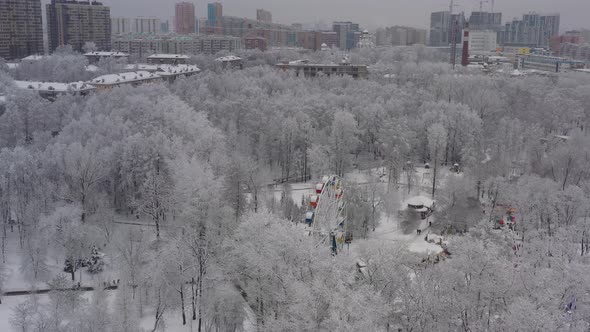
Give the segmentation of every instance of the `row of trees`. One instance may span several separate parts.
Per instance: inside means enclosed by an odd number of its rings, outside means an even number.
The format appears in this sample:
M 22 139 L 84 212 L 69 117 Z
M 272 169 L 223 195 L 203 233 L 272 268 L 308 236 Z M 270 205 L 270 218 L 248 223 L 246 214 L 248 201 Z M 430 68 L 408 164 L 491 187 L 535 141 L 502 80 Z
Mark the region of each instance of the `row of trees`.
M 171 319 L 205 330 L 241 330 L 245 321 L 263 330 L 443 330 L 584 330 L 588 315 L 586 279 L 588 244 L 586 219 L 590 198 L 586 126 L 589 79 L 575 76 L 511 78 L 499 75 L 487 76 L 461 69 L 454 72 L 431 51 L 418 47 L 359 51 L 351 55 L 353 62 L 369 61 L 372 75 L 367 81 L 341 77 L 305 79 L 266 66 L 282 59 L 295 59 L 296 53 L 247 52 L 245 71 L 221 71 L 213 65 L 213 56 L 192 59 L 208 71 L 172 84 L 120 88 L 86 97 L 63 96 L 51 103 L 30 92 L 16 90 L 0 67 L 0 93 L 8 96 L 4 114 L 0 115 L 0 209 L 3 221 L 2 258 L 15 253 L 5 251 L 12 224 L 22 252 L 22 270 L 30 283 L 54 279 L 48 262 L 87 257 L 94 244 L 111 257 L 109 268 L 121 279 L 115 296 L 116 308 L 109 308 L 103 292 L 94 293 L 90 304 L 80 300 L 78 292 L 54 292 L 48 305 L 28 302 L 14 309 L 13 327 L 25 332 L 37 326 L 56 331 L 136 331 L 147 316 L 151 330 L 164 329 Z M 304 214 L 288 185 L 275 193 L 274 180 L 316 178 L 326 173 L 345 174 L 356 168 L 384 167 L 391 189 L 399 182 L 413 183 L 410 164 L 430 163 L 434 170 L 432 192 L 441 206 L 438 221 L 447 228 L 471 229 L 471 234 L 450 243 L 451 259 L 433 267 L 403 248 L 372 241 L 363 242 L 355 253 L 367 266 L 359 271 L 350 255 L 334 256 L 296 227 Z M 376 228 L 379 214 L 396 214 L 395 190 L 383 190 L 373 183 L 347 194 L 354 239 L 367 238 Z M 513 205 L 517 210 L 520 251 L 514 252 L 515 237 L 492 232 L 478 205 L 480 200 Z M 460 162 L 467 172 L 438 188 L 440 168 Z M 328 61 L 338 56 L 330 53 L 311 54 L 314 61 Z M 69 281 L 54 280 L 56 290 L 70 287 Z M 72 310 L 59 309 L 62 294 Z M 565 311 L 575 297 L 578 309 Z

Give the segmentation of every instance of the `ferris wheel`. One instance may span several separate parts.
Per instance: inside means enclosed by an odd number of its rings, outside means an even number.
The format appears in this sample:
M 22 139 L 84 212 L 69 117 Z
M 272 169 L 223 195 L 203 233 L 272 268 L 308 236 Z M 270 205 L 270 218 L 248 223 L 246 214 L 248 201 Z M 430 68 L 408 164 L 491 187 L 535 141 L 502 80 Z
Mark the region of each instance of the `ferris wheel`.
M 310 233 L 318 237 L 321 243 L 327 244 L 331 247 L 333 254 L 337 254 L 338 248 L 342 248 L 345 242 L 349 243 L 352 239 L 351 233 L 347 232 L 346 213 L 346 203 L 344 199 L 344 185 L 343 180 L 338 176 L 333 175 L 329 176 L 323 176 L 320 182 L 315 185 L 315 193 L 310 195 L 309 200 L 310 210 L 306 212 L 306 222 Z

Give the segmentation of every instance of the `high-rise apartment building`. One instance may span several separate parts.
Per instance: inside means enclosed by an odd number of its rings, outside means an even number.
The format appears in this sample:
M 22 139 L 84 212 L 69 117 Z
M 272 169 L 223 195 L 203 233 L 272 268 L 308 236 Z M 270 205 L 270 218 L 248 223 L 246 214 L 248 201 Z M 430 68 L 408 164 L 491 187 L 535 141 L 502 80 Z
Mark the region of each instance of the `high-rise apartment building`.
M 508 46 L 543 47 L 548 48 L 550 38 L 559 34 L 560 18 L 560 14 L 548 15 L 542 15 L 534 13 L 524 14 L 521 20 L 515 19 L 512 21 L 506 23 L 503 30 L 500 34 L 500 40 L 503 45 Z
M 467 21 L 463 12 L 451 15 L 451 19 L 449 31 L 449 42 L 451 45 L 454 41 L 457 45 L 462 43 L 463 31 L 466 25 Z
M 132 24 L 131 28 L 134 33 L 147 34 L 157 34 L 161 32 L 161 24 L 160 19 L 156 18 L 135 18 L 131 20 Z
M 114 35 L 132 33 L 131 26 L 131 19 L 129 18 L 111 18 L 111 33 Z
M 469 26 L 470 30 L 492 30 L 497 32 L 502 30 L 502 13 L 478 12 L 472 12 L 469 19 Z
M 299 47 L 316 51 L 321 49 L 322 40 L 321 38 L 322 32 L 310 31 L 297 31 L 297 47 Z
M 404 46 L 408 45 L 421 44 L 425 45 L 427 42 L 427 31 L 423 29 L 419 29 L 410 27 L 400 26 L 395 26 L 393 27 L 387 27 L 387 28 L 378 30 L 376 34 L 376 44 L 383 46 Z
M 130 33 L 147 34 L 156 34 L 161 32 L 161 24 L 160 19 L 156 18 L 111 18 L 111 31 L 113 35 Z
M 321 34 L 321 45 L 325 44 L 328 48 L 333 48 L 338 47 L 338 36 L 336 32 L 330 31 L 323 31 Z
M 322 48 L 328 48 L 337 47 L 338 40 L 336 32 L 330 31 L 297 31 L 297 46 L 299 47 L 316 51 L 322 50 Z
M 303 31 L 303 24 L 299 23 L 293 23 L 292 22 L 291 27 L 297 31 Z
M 356 47 L 360 38 L 361 32 L 358 24 L 351 22 L 333 22 L 333 30 L 337 35 L 338 42 L 337 46 L 343 50 L 348 50 Z
M 209 3 L 208 5 L 207 18 L 208 22 L 208 26 L 212 29 L 211 32 L 216 33 L 220 31 L 216 31 L 215 28 L 219 28 L 221 23 L 221 20 L 223 16 L 223 7 L 221 3 L 217 2 L 213 3 Z
M 160 32 L 163 33 L 169 33 L 170 31 L 169 21 L 167 20 L 168 21 L 161 22 L 160 27 Z
M 178 34 L 190 34 L 196 32 L 196 28 L 195 7 L 193 3 L 187 2 L 180 2 L 175 5 L 175 32 Z
M 430 40 L 429 42 L 430 46 L 440 47 L 443 46 L 448 46 L 450 42 L 449 39 L 449 31 L 451 24 L 451 17 L 449 11 L 443 11 L 431 13 L 430 28 Z
M 260 21 L 267 23 L 272 23 L 272 16 L 271 12 L 263 9 L 257 9 L 256 14 L 257 20 Z
M 291 26 L 273 23 L 267 23 L 252 19 L 230 16 L 222 16 L 217 23 L 217 27 L 214 28 L 208 27 L 206 31 L 210 34 L 225 35 L 242 38 L 251 37 L 261 37 L 266 39 L 268 47 L 274 47 L 295 46 L 297 41 L 297 31 Z
M 86 1 L 86 2 L 71 0 L 52 0 L 51 3 L 46 5 L 46 10 L 48 30 L 49 51 L 54 51 L 58 46 L 65 45 L 71 45 L 74 50 L 81 52 L 86 42 L 94 42 L 98 50 L 103 50 L 107 51 L 111 49 L 111 33 L 110 8 L 97 1 Z
M 43 40 L 42 13 L 41 0 L 0 0 L 0 57 L 11 60 L 26 57 L 33 54 L 40 54 L 44 53 Z
M 539 47 L 547 48 L 549 45 L 549 41 L 551 37 L 559 35 L 560 21 L 560 14 L 554 14 L 552 15 L 544 15 L 540 17 Z
M 462 37 L 462 32 L 466 21 L 464 13 L 452 14 L 448 11 L 443 11 L 441 12 L 435 12 L 431 14 L 430 35 L 430 46 L 434 46 L 439 47 L 448 46 L 454 42 L 456 43 L 461 43 Z

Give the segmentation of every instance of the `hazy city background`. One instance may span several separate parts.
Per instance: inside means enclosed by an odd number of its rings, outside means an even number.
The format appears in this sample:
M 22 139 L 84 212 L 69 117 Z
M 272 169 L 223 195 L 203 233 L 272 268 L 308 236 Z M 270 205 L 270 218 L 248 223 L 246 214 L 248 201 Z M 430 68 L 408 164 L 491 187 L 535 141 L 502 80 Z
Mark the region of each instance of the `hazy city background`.
M 446 10 L 449 5 L 448 1 L 442 0 L 369 0 L 365 1 L 345 0 L 300 0 L 296 1 L 278 0 L 230 0 L 222 2 L 228 15 L 254 18 L 256 8 L 264 8 L 273 12 L 273 16 L 277 22 L 288 23 L 300 22 L 310 24 L 322 22 L 328 25 L 335 20 L 355 20 L 370 29 L 374 29 L 380 26 L 399 25 L 406 25 L 424 28 L 428 28 L 430 12 Z M 562 13 L 563 29 L 588 28 L 588 14 L 590 10 L 590 2 L 575 0 L 497 0 L 495 10 L 503 13 L 505 19 L 512 19 L 530 11 L 535 11 L 541 13 Z M 155 16 L 162 19 L 172 17 L 175 0 L 105 0 L 105 4 L 111 6 L 113 14 L 129 16 Z M 472 0 L 457 1 L 456 11 L 463 11 L 467 13 L 479 10 L 480 1 Z M 206 16 L 206 7 L 209 0 L 191 1 L 196 5 L 198 16 L 202 17 Z M 484 9 L 489 10 L 489 2 L 484 4 Z M 45 4 L 49 0 L 43 0 Z

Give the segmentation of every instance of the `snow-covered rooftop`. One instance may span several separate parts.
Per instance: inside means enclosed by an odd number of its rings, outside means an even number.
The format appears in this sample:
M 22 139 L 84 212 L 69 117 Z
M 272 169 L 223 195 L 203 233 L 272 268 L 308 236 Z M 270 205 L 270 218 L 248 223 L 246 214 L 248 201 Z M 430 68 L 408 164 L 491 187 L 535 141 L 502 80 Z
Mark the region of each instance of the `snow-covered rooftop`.
M 232 55 L 228 56 L 226 56 L 215 59 L 215 61 L 222 62 L 238 61 L 242 60 L 242 58 Z
M 36 61 L 40 60 L 44 58 L 44 56 L 40 55 L 31 55 L 21 59 L 24 61 Z
M 276 65 L 280 67 L 285 66 L 296 68 L 299 67 L 308 67 L 306 66 L 315 67 L 322 67 L 326 68 L 347 66 L 358 67 L 365 67 L 369 70 L 369 66 L 363 65 L 352 65 L 344 60 L 340 63 L 320 64 L 322 63 L 302 63 L 304 62 L 296 63 L 280 63 Z
M 509 61 L 510 59 L 508 57 L 502 56 L 489 56 L 488 59 L 490 61 Z
M 570 138 L 569 136 L 561 135 L 554 135 L 555 138 L 557 138 L 561 139 L 565 141 L 569 140 Z
M 85 82 L 62 83 L 56 82 L 47 82 L 25 81 L 13 81 L 18 88 L 23 89 L 36 91 L 43 92 L 53 92 L 58 93 L 73 92 L 77 92 L 93 90 L 95 88 Z
M 137 71 L 135 72 L 131 72 L 115 74 L 111 74 L 105 75 L 95 78 L 91 81 L 89 83 L 93 85 L 113 85 L 127 83 L 136 82 L 145 80 L 161 78 L 156 74 L 145 71 Z
M 125 67 L 125 69 L 130 70 L 138 70 L 154 72 L 162 76 L 184 74 L 200 72 L 200 69 L 195 65 L 191 65 L 181 64 L 177 65 L 159 64 L 130 64 Z
M 110 52 L 102 51 L 98 51 L 96 52 L 89 52 L 82 55 L 87 56 L 91 56 L 110 57 L 129 57 L 129 54 L 122 52 Z
M 200 69 L 195 65 L 160 65 L 157 70 L 157 74 L 161 76 L 171 76 L 187 74 L 196 73 L 200 72 Z
M 95 72 L 99 70 L 99 68 L 97 66 L 93 65 L 89 65 L 85 67 L 85 70 L 89 72 Z
M 409 206 L 419 206 L 430 207 L 434 204 L 434 200 L 424 196 L 418 196 L 410 198 L 405 202 Z
M 154 54 L 149 56 L 148 55 L 148 59 L 190 59 L 190 56 L 186 55 L 178 54 Z
M 289 61 L 288 64 L 293 65 L 301 64 L 305 64 L 309 63 L 309 60 L 297 60 L 293 61 Z
M 18 63 L 6 63 L 6 65 L 7 65 L 9 69 L 16 69 L 20 66 L 19 65 Z
M 159 66 L 160 65 L 154 64 L 129 64 L 125 66 L 126 71 L 127 70 L 135 70 L 148 71 L 152 71 L 154 72 L 158 70 Z

